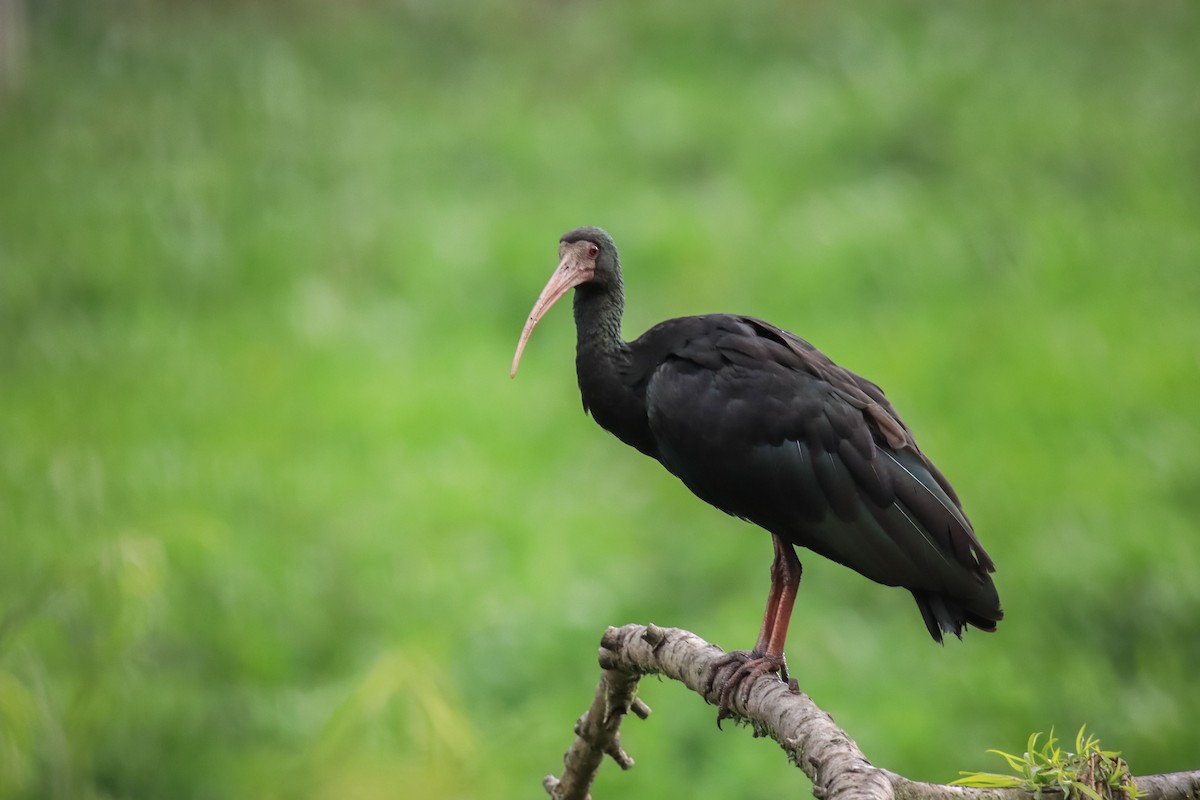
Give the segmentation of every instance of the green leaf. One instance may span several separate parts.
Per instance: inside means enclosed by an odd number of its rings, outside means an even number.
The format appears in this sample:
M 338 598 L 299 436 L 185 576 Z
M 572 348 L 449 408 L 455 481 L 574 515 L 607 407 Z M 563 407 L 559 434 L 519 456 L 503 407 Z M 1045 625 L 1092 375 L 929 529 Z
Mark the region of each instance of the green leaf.
M 1018 787 L 1024 784 L 1018 776 L 1003 775 L 994 773 L 970 772 L 959 772 L 962 777 L 953 781 L 948 785 L 981 788 L 1003 788 Z

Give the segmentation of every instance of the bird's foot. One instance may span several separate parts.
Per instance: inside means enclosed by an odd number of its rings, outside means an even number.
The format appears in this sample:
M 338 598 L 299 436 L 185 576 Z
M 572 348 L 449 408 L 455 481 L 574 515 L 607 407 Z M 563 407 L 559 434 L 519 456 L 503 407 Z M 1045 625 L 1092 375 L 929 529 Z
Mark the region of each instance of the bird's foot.
M 730 704 L 739 688 L 742 692 L 741 703 L 747 702 L 754 684 L 764 674 L 777 674 L 780 680 L 787 683 L 789 679 L 785 659 L 781 656 L 764 655 L 756 651 L 731 651 L 716 661 L 709 678 L 706 694 L 717 696 L 718 714 L 717 723 L 719 728 L 722 720 L 734 715 Z

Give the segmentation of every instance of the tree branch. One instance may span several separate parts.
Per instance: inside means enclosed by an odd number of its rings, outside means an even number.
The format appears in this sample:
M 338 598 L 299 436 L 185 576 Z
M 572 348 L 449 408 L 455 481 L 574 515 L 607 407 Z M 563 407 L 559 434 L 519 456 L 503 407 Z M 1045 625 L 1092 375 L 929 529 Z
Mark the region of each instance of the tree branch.
M 603 672 L 592 705 L 575 725 L 576 738 L 564 758 L 563 778 L 547 776 L 542 783 L 553 800 L 588 800 L 589 790 L 606 753 L 627 770 L 634 762 L 619 746 L 619 727 L 626 714 L 632 710 L 644 719 L 650 710 L 636 698 L 637 683 L 644 674 L 660 675 L 679 681 L 713 705 L 719 698 L 709 690 L 710 683 L 719 687 L 727 675 L 710 682 L 710 675 L 725 652 L 686 630 L 653 626 L 628 625 L 607 630 L 602 639 L 598 659 Z M 736 693 L 731 704 L 736 719 L 749 723 L 757 734 L 772 737 L 813 783 L 813 795 L 820 800 L 1031 800 L 1032 792 L 1018 788 L 984 789 L 922 783 L 871 765 L 853 740 L 805 694 L 767 674 Z M 1200 800 L 1200 771 L 1137 777 L 1143 800 Z M 737 664 L 724 667 L 731 672 Z

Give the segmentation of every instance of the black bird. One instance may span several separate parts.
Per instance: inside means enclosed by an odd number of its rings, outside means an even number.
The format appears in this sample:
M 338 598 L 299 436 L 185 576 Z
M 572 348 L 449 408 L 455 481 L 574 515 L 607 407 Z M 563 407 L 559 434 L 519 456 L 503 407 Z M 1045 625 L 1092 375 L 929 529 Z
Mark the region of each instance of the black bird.
M 914 596 L 928 632 L 939 643 L 946 632 L 960 637 L 966 624 L 992 632 L 1003 615 L 991 576 L 994 566 L 974 532 L 951 485 L 921 450 L 879 387 L 835 363 L 802 338 L 756 318 L 724 314 L 683 317 L 659 323 L 633 342 L 622 341 L 623 279 L 614 240 L 601 228 L 583 227 L 567 232 L 559 242 L 560 262 L 531 311 L 516 348 L 511 373 L 514 377 L 524 348 L 536 324 L 557 300 L 574 287 L 578 381 L 585 411 L 620 440 L 660 462 L 701 499 L 727 513 L 755 523 L 771 533 L 774 547 L 770 589 L 761 630 L 753 650 L 729 656 L 742 664 L 720 690 L 721 716 L 726 716 L 731 691 L 750 677 L 775 671 L 787 678 L 783 649 L 802 568 L 793 546 L 803 546 L 882 584 L 907 588 Z

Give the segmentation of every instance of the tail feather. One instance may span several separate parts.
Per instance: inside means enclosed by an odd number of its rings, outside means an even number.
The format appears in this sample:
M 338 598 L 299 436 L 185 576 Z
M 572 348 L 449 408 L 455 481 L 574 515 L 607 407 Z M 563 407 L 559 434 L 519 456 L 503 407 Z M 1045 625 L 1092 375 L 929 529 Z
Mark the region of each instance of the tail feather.
M 967 624 L 988 632 L 994 632 L 998 623 L 1003 617 L 1003 612 L 998 606 L 984 613 L 966 607 L 954 599 L 946 595 L 932 592 L 912 591 L 930 635 L 939 644 L 943 642 L 943 633 L 952 634 L 961 639 Z

